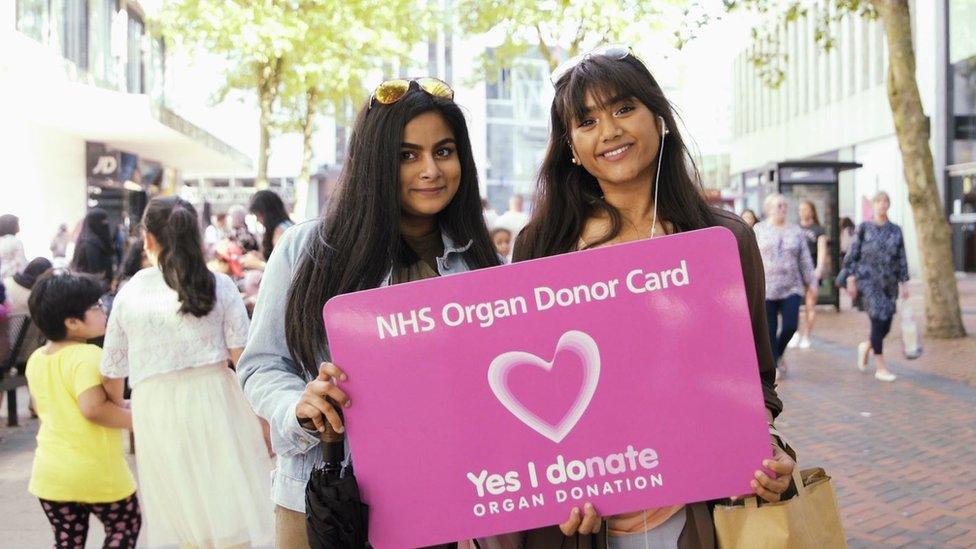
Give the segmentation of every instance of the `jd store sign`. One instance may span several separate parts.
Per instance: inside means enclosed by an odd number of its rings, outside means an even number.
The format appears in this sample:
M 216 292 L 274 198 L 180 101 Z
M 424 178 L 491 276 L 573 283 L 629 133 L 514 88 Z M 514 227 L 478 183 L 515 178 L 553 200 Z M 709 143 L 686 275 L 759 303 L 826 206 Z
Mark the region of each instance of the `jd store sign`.
M 89 179 L 102 180 L 117 180 L 121 163 L 121 153 L 118 151 L 95 151 L 89 150 L 87 156 L 87 167 L 86 172 Z

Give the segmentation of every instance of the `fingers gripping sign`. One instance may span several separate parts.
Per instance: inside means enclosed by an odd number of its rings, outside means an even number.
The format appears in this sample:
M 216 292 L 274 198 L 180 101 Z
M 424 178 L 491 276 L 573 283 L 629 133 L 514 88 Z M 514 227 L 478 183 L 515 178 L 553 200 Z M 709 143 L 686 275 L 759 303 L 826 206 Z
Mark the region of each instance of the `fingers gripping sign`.
M 336 383 L 347 380 L 347 375 L 337 366 L 328 362 L 323 362 L 319 368 L 317 377 L 308 383 L 296 407 L 296 416 L 302 426 L 324 432 L 327 421 L 337 433 L 345 432 L 339 409 L 349 407 L 351 403 L 348 396 Z
M 601 527 L 602 519 L 592 504 L 586 503 L 583 508 L 582 514 L 577 506 L 573 508 L 567 521 L 559 525 L 560 529 L 565 536 L 571 536 L 577 534 L 581 534 L 585 535 L 598 533 Z

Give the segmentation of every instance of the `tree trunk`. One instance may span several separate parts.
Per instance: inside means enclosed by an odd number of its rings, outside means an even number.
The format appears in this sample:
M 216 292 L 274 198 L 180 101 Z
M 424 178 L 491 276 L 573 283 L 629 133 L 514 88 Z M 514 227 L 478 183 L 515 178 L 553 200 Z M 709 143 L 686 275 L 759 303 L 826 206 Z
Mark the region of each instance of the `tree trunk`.
M 887 90 L 903 164 L 923 265 L 927 326 L 928 335 L 939 338 L 965 337 L 951 252 L 950 231 L 939 194 L 929 142 L 930 135 L 929 124 L 920 99 L 916 77 L 916 60 L 912 41 L 910 11 L 907 0 L 871 0 L 878 12 L 884 25 L 889 55 L 889 65 Z
M 308 211 L 309 205 L 311 166 L 313 154 L 313 138 L 315 131 L 315 118 L 318 108 L 319 97 L 314 89 L 307 89 L 305 95 L 305 105 L 306 109 L 301 123 L 302 137 L 302 156 L 300 172 L 296 182 L 296 201 L 295 212 L 302 220 L 310 218 L 318 214 L 317 210 L 314 214 Z
M 270 137 L 274 105 L 278 92 L 282 62 L 280 57 L 268 64 L 257 67 L 258 75 L 259 122 L 260 132 L 257 173 L 255 179 L 255 187 L 259 189 L 268 189 L 268 167 L 270 155 Z
M 260 132 L 257 172 L 255 178 L 255 187 L 258 189 L 264 189 L 268 188 L 268 166 L 270 154 L 270 130 L 272 110 L 271 109 L 272 101 L 267 95 L 266 91 L 262 89 L 259 94 L 260 112 L 259 118 Z

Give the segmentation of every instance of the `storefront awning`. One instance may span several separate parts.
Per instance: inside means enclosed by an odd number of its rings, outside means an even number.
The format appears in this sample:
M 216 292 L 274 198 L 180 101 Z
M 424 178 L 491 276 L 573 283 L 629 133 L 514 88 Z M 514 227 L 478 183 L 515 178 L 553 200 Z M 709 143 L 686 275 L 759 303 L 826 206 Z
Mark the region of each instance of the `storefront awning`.
M 15 86 L 6 87 L 4 101 L 17 106 L 14 113 L 30 122 L 76 135 L 88 141 L 102 142 L 111 147 L 162 163 L 165 167 L 174 168 L 187 172 L 238 173 L 251 171 L 252 162 L 249 157 L 178 115 L 166 107 L 153 102 L 147 95 L 125 93 L 72 82 L 47 83 L 33 86 L 30 82 L 20 82 Z

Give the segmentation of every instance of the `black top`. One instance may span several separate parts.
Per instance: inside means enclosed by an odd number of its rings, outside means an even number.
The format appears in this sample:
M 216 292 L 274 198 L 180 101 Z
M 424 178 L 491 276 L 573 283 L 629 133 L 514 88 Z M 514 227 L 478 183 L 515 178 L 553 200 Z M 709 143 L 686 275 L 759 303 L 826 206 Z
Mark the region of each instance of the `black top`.
M 80 272 L 92 274 L 103 278 L 108 283 L 113 279 L 114 250 L 105 247 L 100 241 L 93 239 L 82 239 L 77 243 L 72 264 L 73 269 Z
M 820 236 L 826 235 L 825 229 L 820 224 L 812 224 L 808 226 L 799 225 L 806 239 L 810 251 L 810 255 L 815 266 L 818 264 L 818 249 L 817 242 Z

